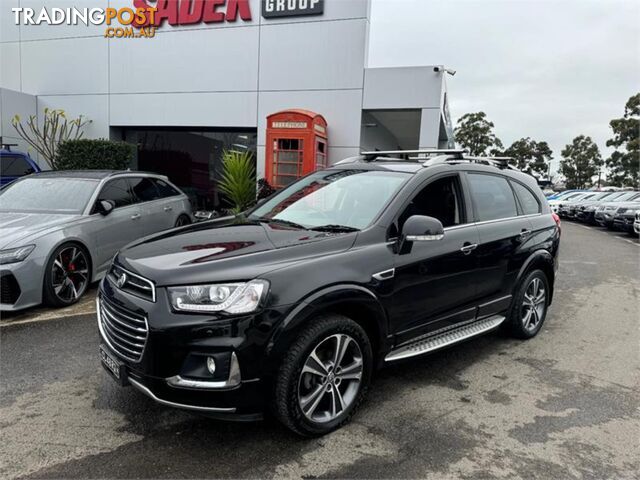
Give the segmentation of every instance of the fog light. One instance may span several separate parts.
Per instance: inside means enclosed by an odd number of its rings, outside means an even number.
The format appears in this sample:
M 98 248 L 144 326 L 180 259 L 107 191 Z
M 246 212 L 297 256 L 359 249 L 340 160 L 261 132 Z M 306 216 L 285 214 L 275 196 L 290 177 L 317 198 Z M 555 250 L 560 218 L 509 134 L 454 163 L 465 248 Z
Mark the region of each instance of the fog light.
M 206 362 L 208 371 L 213 375 L 214 374 L 215 374 L 216 369 L 216 365 L 215 360 L 213 357 L 207 357 L 207 361 Z

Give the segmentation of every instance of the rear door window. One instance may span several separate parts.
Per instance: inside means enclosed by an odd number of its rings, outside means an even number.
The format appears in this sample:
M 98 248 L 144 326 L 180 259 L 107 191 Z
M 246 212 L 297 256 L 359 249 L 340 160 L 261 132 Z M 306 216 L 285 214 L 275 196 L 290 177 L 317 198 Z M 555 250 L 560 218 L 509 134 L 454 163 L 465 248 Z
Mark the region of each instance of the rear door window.
M 138 201 L 143 202 L 152 201 L 160 198 L 160 195 L 156 186 L 152 180 L 148 178 L 143 177 L 128 178 L 131 183 L 133 193 Z
M 18 155 L 2 155 L 0 158 L 0 175 L 5 177 L 23 176 L 34 172 L 34 170 L 30 163 L 23 157 Z
M 541 213 L 541 207 L 536 197 L 528 188 L 521 184 L 517 182 L 511 182 L 523 212 L 523 214 L 528 215 L 536 214 Z
M 488 174 L 482 174 L 470 173 L 468 176 L 471 196 L 474 206 L 477 221 L 487 221 L 513 217 L 517 216 L 517 211 L 516 202 L 513 191 L 508 182 L 504 177 Z
M 103 187 L 98 197 L 98 201 L 109 200 L 115 203 L 115 208 L 117 208 L 133 204 L 133 198 L 131 194 L 128 181 L 125 179 L 118 179 L 109 182 Z
M 167 183 L 161 180 L 157 179 L 152 179 L 158 189 L 161 198 L 163 198 L 180 195 L 180 192 Z

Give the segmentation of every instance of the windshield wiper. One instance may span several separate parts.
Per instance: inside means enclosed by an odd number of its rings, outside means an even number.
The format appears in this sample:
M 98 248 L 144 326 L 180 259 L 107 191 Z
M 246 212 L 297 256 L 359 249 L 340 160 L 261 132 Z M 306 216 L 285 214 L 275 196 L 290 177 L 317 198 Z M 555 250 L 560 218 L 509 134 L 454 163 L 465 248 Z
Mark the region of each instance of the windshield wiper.
M 259 217 L 256 219 L 260 222 L 273 223 L 277 223 L 295 228 L 307 230 L 307 228 L 297 223 L 286 220 L 274 218 L 263 217 Z
M 344 225 L 334 224 L 329 224 L 325 225 L 314 227 L 308 229 L 315 231 L 340 233 L 345 232 L 353 232 L 360 231 L 360 229 L 353 227 Z

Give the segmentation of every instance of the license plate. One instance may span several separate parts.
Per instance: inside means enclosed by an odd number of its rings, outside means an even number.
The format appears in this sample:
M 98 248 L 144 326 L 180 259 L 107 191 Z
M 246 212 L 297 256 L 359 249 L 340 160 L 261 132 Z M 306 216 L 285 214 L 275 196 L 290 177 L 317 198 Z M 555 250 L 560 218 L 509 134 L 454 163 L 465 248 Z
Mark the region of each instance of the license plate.
M 99 348 L 100 357 L 102 364 L 109 373 L 122 385 L 126 385 L 126 373 L 123 367 L 123 364 L 116 359 L 101 345 Z

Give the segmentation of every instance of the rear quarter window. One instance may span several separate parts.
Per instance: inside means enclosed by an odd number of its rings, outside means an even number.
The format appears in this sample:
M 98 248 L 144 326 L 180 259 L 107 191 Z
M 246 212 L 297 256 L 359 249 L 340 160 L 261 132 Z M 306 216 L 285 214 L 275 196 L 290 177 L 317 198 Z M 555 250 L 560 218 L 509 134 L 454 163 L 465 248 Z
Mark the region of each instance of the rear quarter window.
M 513 187 L 521 207 L 524 215 L 530 215 L 534 214 L 541 213 L 541 206 L 538 200 L 534 194 L 526 187 L 518 182 L 512 181 L 511 184 Z
M 18 155 L 2 155 L 0 158 L 0 175 L 4 177 L 5 176 L 13 177 L 14 176 L 23 176 L 34 172 L 34 170 L 30 163 L 23 157 Z

